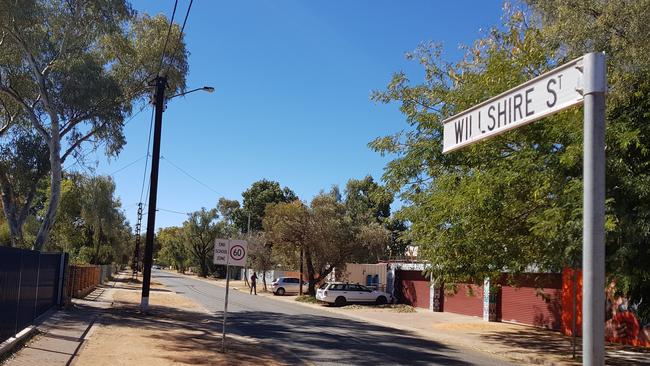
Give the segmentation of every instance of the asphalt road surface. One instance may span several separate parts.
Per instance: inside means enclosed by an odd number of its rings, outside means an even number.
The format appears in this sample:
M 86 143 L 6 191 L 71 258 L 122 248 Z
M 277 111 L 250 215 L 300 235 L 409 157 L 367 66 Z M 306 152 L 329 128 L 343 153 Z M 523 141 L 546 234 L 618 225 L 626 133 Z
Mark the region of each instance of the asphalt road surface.
M 423 338 L 414 333 L 361 321 L 346 316 L 260 296 L 251 295 L 230 289 L 227 322 L 227 332 L 260 340 L 261 345 L 278 353 L 280 358 L 291 364 L 346 365 L 515 365 L 502 359 L 494 358 L 487 354 L 461 349 Z M 225 292 L 225 288 L 188 277 L 160 271 L 153 271 L 153 277 L 164 284 L 171 290 L 184 295 L 208 309 L 218 319 L 217 330 L 221 331 Z

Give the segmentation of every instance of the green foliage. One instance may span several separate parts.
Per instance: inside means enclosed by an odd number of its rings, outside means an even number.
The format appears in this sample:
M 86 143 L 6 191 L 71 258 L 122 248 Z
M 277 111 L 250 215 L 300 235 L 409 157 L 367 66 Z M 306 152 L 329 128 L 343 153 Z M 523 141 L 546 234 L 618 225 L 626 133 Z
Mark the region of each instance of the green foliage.
M 639 314 L 650 320 L 650 285 L 650 244 L 650 158 L 650 45 L 647 40 L 650 33 L 650 0 L 605 2 L 593 0 L 578 2 L 563 0 L 544 1 L 528 0 L 529 4 L 540 19 L 539 25 L 547 43 L 558 45 L 563 51 L 562 57 L 570 58 L 594 51 L 603 51 L 607 54 L 608 77 L 606 154 L 607 158 L 607 237 L 606 260 L 608 277 L 616 282 L 619 292 L 630 297 L 631 303 L 640 305 Z M 581 145 L 574 148 L 580 152 Z
M 240 203 L 236 200 L 229 200 L 223 197 L 218 200 L 217 208 L 223 219 L 230 223 L 234 223 L 240 209 Z
M 162 72 L 168 76 L 168 95 L 185 89 L 185 76 L 188 70 L 186 49 L 177 24 L 171 28 L 169 48 L 161 65 L 160 60 L 164 42 L 168 34 L 168 20 L 163 16 L 137 15 L 125 0 L 80 1 L 54 1 L 34 0 L 16 1 L 0 0 L 0 43 L 3 51 L 0 60 L 0 133 L 7 126 L 19 123 L 27 125 L 40 136 L 47 145 L 50 174 L 50 195 L 34 247 L 40 250 L 47 241 L 54 222 L 60 199 L 63 163 L 69 156 L 78 156 L 82 144 L 91 144 L 95 150 L 103 145 L 106 155 L 116 156 L 125 144 L 123 131 L 124 121 L 131 113 L 134 105 L 147 99 L 152 78 Z M 11 181 L 0 182 L 4 188 Z M 38 151 L 34 150 L 32 155 L 38 157 Z
M 205 277 L 210 274 L 210 270 L 213 257 L 214 245 L 214 240 L 218 237 L 228 237 L 226 226 L 223 222 L 217 221 L 218 217 L 217 209 L 209 209 L 201 208 L 201 210 L 190 213 L 188 218 L 183 224 L 183 230 L 188 247 L 192 264 L 198 266 L 198 276 Z
M 125 264 L 131 254 L 131 230 L 122 211 L 120 202 L 115 196 L 115 185 L 110 177 L 90 177 L 79 174 L 73 174 L 67 176 L 62 185 L 62 195 L 58 219 L 52 233 L 51 239 L 46 248 L 50 250 L 59 250 L 69 252 L 74 262 L 81 263 L 103 264 L 118 263 Z
M 49 169 L 47 146 L 39 135 L 21 125 L 7 125 L 6 129 L 0 132 L 0 189 L 2 193 L 2 202 L 4 218 L 9 235 L 8 243 L 14 246 L 21 246 L 25 245 L 23 234 L 23 226 L 29 215 L 33 215 L 44 202 L 44 198 L 39 193 L 39 185 L 47 174 Z
M 581 110 L 570 110 L 532 125 L 527 126 L 447 155 L 442 154 L 442 121 L 452 115 L 535 76 L 552 67 L 553 50 L 546 47 L 538 30 L 528 28 L 521 12 L 509 16 L 502 30 L 494 29 L 486 38 L 476 42 L 463 61 L 455 65 L 443 61 L 440 46 L 426 43 L 406 57 L 418 61 L 425 68 L 425 81 L 413 86 L 404 73 L 396 74 L 386 91 L 373 93 L 373 99 L 384 102 L 399 102 L 409 124 L 408 128 L 395 135 L 375 140 L 370 147 L 383 154 L 395 154 L 396 158 L 388 164 L 384 178 L 390 188 L 401 191 L 402 199 L 408 203 L 398 215 L 411 223 L 410 238 L 419 245 L 425 258 L 436 264 L 435 275 L 449 281 L 472 281 L 504 271 L 521 272 L 533 267 L 539 270 L 555 271 L 575 261 L 580 246 L 581 208 L 581 147 L 575 148 L 581 141 Z
M 390 206 L 393 201 L 393 196 L 386 188 L 379 185 L 375 182 L 371 176 L 367 176 L 361 180 L 351 179 L 347 182 L 345 190 L 345 205 L 347 210 L 353 221 L 357 222 L 361 222 L 369 224 L 373 222 L 381 223 L 382 221 L 390 216 Z
M 262 223 L 267 205 L 276 203 L 293 201 L 298 198 L 293 191 L 286 187 L 282 188 L 278 182 L 263 179 L 254 183 L 247 190 L 242 193 L 243 201 L 243 205 L 242 209 L 236 211 L 234 215 L 235 224 L 242 232 L 246 232 L 248 225 L 248 218 L 250 214 L 250 227 L 251 231 L 259 231 L 263 229 Z
M 248 253 L 247 260 L 249 268 L 256 272 L 265 272 L 274 268 L 275 262 L 272 255 L 272 251 L 270 243 L 268 243 L 264 232 L 258 232 L 251 235 L 247 238 L 248 244 Z
M 383 175 L 389 188 L 400 192 L 406 204 L 398 216 L 411 223 L 410 239 L 421 246 L 423 257 L 435 264 L 435 276 L 450 282 L 478 280 L 505 271 L 516 273 L 529 270 L 552 271 L 580 264 L 582 228 L 582 109 L 575 108 L 446 155 L 442 154 L 442 120 L 502 92 L 566 61 L 591 51 L 605 51 L 608 58 L 607 156 L 606 219 L 607 245 L 607 270 L 622 292 L 638 303 L 650 297 L 648 286 L 650 254 L 648 239 L 650 217 L 649 202 L 650 88 L 650 45 L 647 40 L 650 29 L 650 1 L 620 2 L 554 0 L 550 1 L 529 0 L 531 14 L 506 6 L 505 23 L 468 48 L 465 59 L 457 64 L 445 63 L 440 46 L 426 43 L 406 57 L 421 63 L 426 73 L 421 83 L 412 83 L 404 73 L 396 73 L 386 90 L 373 93 L 373 100 L 386 103 L 397 102 L 409 125 L 397 134 L 377 139 L 369 145 L 380 153 L 394 156 Z
M 309 284 L 308 290 L 311 295 L 315 295 L 315 285 L 318 279 L 327 276 L 334 268 L 359 257 L 364 252 L 364 248 L 355 241 L 355 233 L 353 224 L 344 204 L 340 200 L 340 196 L 332 193 L 322 193 L 314 198 L 309 207 L 297 200 L 292 202 L 268 205 L 263 223 L 266 238 L 272 245 L 272 254 L 278 262 L 289 268 L 298 268 L 300 261 L 300 252 L 304 251 L 304 261 L 307 273 Z
M 168 227 L 166 228 L 161 228 L 156 235 L 156 241 L 160 249 L 157 260 L 161 263 L 164 263 L 171 266 L 180 273 L 184 273 L 188 266 L 190 259 L 190 253 L 187 241 L 182 228 L 180 227 Z

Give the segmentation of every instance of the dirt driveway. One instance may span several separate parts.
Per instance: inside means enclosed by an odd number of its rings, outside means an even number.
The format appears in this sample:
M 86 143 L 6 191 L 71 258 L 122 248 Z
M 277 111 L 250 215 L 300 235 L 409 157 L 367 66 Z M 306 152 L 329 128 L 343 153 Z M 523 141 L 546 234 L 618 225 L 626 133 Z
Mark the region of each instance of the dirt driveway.
M 73 365 L 107 366 L 112 365 L 152 365 L 156 366 L 183 365 L 286 365 L 278 357 L 250 341 L 243 339 L 227 338 L 226 353 L 221 353 L 221 343 L 220 320 L 207 312 L 199 306 L 183 296 L 165 289 L 162 285 L 154 283 L 151 292 L 149 314 L 145 315 L 139 311 L 140 293 L 141 285 L 126 278 L 119 278 L 113 291 L 113 307 L 101 316 Z

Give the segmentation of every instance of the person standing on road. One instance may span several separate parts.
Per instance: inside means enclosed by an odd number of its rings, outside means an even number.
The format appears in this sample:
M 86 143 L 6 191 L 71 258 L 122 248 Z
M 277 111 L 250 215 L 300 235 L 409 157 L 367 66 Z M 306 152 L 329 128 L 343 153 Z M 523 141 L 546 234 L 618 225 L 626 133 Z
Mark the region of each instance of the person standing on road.
M 251 285 L 250 290 L 250 294 L 253 294 L 253 291 L 256 296 L 256 285 L 257 277 L 255 273 L 254 271 L 250 278 Z

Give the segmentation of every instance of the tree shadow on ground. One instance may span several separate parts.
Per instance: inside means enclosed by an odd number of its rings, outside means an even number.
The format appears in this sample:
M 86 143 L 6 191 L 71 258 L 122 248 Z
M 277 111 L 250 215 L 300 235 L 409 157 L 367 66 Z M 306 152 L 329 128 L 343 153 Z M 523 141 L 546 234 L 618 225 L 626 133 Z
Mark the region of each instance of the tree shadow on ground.
M 142 313 L 137 305 L 128 303 L 104 311 L 97 322 L 105 326 L 115 326 L 150 330 L 159 341 L 157 346 L 162 350 L 170 352 L 161 352 L 161 356 L 167 358 L 174 364 L 209 365 L 221 363 L 231 365 L 251 365 L 282 364 L 283 357 L 277 357 L 269 352 L 262 352 L 257 346 L 235 340 L 228 340 L 226 355 L 219 355 L 217 351 L 221 349 L 221 322 L 216 320 L 209 314 L 163 306 L 151 306 L 146 314 Z M 206 359 L 206 354 L 211 354 L 216 357 Z M 292 362 L 289 364 L 303 364 Z
M 254 335 L 267 341 L 273 346 L 284 347 L 312 362 L 323 363 L 335 363 L 353 365 L 401 364 L 418 365 L 470 365 L 462 359 L 459 351 L 409 332 L 353 320 L 345 316 L 337 317 L 306 314 L 298 315 L 270 312 L 247 311 L 228 314 L 228 324 L 232 332 L 241 335 Z M 215 316 L 221 317 L 223 313 L 219 312 Z
M 571 337 L 565 336 L 558 332 L 550 331 L 542 331 L 535 329 L 527 329 L 522 326 L 521 330 L 509 332 L 494 332 L 483 335 L 484 339 L 491 343 L 520 348 L 531 351 L 531 354 L 546 354 L 560 356 L 567 362 L 571 362 L 572 350 L 572 344 Z M 606 362 L 609 365 L 631 366 L 636 365 L 650 365 L 650 349 L 637 348 L 619 345 L 607 345 Z M 579 365 L 581 361 L 582 338 L 576 338 L 576 357 L 575 364 Z
M 237 354 L 236 360 L 242 364 L 266 364 L 271 356 L 292 365 L 311 363 L 332 363 L 354 365 L 400 364 L 419 365 L 455 365 L 460 366 L 473 364 L 460 359 L 461 352 L 436 342 L 424 339 L 413 333 L 356 321 L 346 317 L 338 318 L 328 316 L 302 315 L 297 316 L 280 313 L 249 311 L 228 314 L 228 335 L 254 337 L 266 351 L 262 352 L 254 344 L 230 340 L 228 348 Z M 108 310 L 101 318 L 101 324 L 151 329 L 161 341 L 161 347 L 170 352 L 172 362 L 198 364 L 206 363 L 206 359 L 198 359 L 187 351 L 219 349 L 221 345 L 222 313 L 209 314 L 162 306 L 152 306 L 147 315 L 142 314 L 134 304 Z M 178 332 L 180 328 L 189 332 Z

